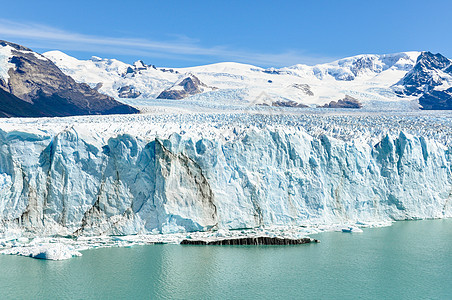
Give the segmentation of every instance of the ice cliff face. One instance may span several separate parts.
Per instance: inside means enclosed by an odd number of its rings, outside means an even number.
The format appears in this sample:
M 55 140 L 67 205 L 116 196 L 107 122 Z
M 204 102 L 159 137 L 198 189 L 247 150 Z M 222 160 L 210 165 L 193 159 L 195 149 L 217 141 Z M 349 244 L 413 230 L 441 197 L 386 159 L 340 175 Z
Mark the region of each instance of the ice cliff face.
M 346 222 L 375 222 L 387 220 L 452 217 L 452 148 L 431 140 L 405 133 L 347 139 L 337 139 L 325 134 L 312 134 L 298 126 L 232 127 L 212 125 L 195 134 L 188 134 L 183 130 L 170 130 L 163 124 L 143 128 L 141 134 L 114 129 L 115 134 L 99 134 L 101 128 L 95 124 L 85 126 L 75 125 L 60 129 L 51 124 L 53 131 L 32 129 L 35 125 L 23 125 L 19 131 L 3 124 L 0 136 L 0 233 L 21 232 L 37 235 L 79 235 L 154 233 L 201 230 L 216 228 L 247 228 L 265 225 L 294 225 L 327 224 Z

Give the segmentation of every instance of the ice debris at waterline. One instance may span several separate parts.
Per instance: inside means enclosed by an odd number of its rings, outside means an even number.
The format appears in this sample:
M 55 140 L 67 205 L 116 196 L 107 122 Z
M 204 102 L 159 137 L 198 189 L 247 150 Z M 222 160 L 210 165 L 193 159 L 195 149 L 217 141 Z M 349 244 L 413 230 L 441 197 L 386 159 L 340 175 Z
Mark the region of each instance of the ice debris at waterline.
M 0 251 L 1 254 L 17 255 L 30 257 L 38 259 L 53 260 L 63 260 L 82 255 L 81 253 L 77 251 L 71 246 L 63 244 L 57 243 L 46 243 L 34 246 L 30 246 L 16 247 L 11 248 Z
M 300 240 L 309 239 L 308 235 L 325 231 L 336 230 L 342 225 L 337 224 L 335 228 L 323 226 L 315 227 L 295 227 L 287 226 L 267 228 L 261 228 L 238 230 L 222 230 L 202 232 L 162 234 L 144 234 L 121 236 L 109 236 L 105 235 L 99 236 L 61 237 L 53 237 L 33 238 L 21 237 L 15 238 L 11 236 L 5 239 L 0 239 L 0 254 L 19 255 L 37 258 L 54 260 L 65 259 L 81 255 L 80 251 L 91 249 L 111 247 L 131 247 L 137 245 L 168 244 L 180 244 L 184 240 L 220 241 L 220 240 L 231 239 L 239 240 L 244 239 L 254 239 L 258 237 L 270 240 L 274 239 L 289 240 Z
M 84 250 L 101 248 L 116 247 L 130 247 L 138 245 L 169 244 L 181 244 L 183 240 L 206 241 L 210 241 L 253 239 L 257 237 L 265 237 L 266 239 L 301 240 L 315 242 L 320 241 L 309 238 L 309 235 L 315 234 L 327 231 L 335 231 L 340 232 L 341 228 L 358 226 L 362 228 L 366 228 L 390 226 L 393 222 L 372 223 L 366 224 L 361 222 L 356 224 L 315 225 L 309 226 L 276 226 L 237 230 L 221 230 L 200 232 L 161 234 L 143 234 L 120 236 L 109 236 L 105 235 L 97 236 L 61 237 L 16 237 L 10 236 L 6 238 L 0 239 L 0 254 L 15 255 L 19 255 L 44 259 L 69 258 L 81 255 Z
M 313 114 L 271 115 L 216 113 L 204 113 L 38 119 L 9 119 L 0 121 L 0 238 L 12 233 L 22 236 L 76 236 L 159 234 L 225 229 L 254 228 L 264 226 L 304 226 L 387 222 L 394 220 L 452 217 L 452 172 L 451 121 L 450 114 L 396 114 L 366 115 L 361 111 L 358 115 Z

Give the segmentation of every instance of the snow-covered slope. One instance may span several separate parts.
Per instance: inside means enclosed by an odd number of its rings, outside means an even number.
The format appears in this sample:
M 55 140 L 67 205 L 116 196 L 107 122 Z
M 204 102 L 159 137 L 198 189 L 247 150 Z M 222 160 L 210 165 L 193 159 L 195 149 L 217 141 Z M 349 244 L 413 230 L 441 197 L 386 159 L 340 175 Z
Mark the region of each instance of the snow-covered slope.
M 389 220 L 452 217 L 452 164 L 451 131 L 445 130 L 451 126 L 450 116 L 422 114 L 403 115 L 345 114 L 264 114 L 219 112 L 215 113 L 194 113 L 40 119 L 22 119 L 0 120 L 0 234 L 5 235 L 76 235 L 160 233 L 200 230 L 250 228 L 258 226 L 285 226 L 377 223 Z
M 141 93 L 140 98 L 156 98 L 161 91 L 173 85 L 178 79 L 180 75 L 174 72 L 158 70 L 151 66 L 145 66 L 141 63 L 137 62 L 132 66 L 114 59 L 102 59 L 98 57 L 93 57 L 89 60 L 78 60 L 59 51 L 51 51 L 43 54 L 51 60 L 66 74 L 72 77 L 77 81 L 86 83 L 93 88 L 97 88 L 101 92 L 119 99 L 119 90 L 125 86 L 132 86 Z
M 131 87 L 139 93 L 138 99 L 154 99 L 163 91 L 169 88 L 189 74 L 195 75 L 200 81 L 208 86 L 217 87 L 217 91 L 205 93 L 203 97 L 195 98 L 210 101 L 223 101 L 225 93 L 234 94 L 240 94 L 237 100 L 244 100 L 248 103 L 261 104 L 266 102 L 289 101 L 312 106 L 323 105 L 343 98 L 347 95 L 354 97 L 366 107 L 376 106 L 381 107 L 386 103 L 404 101 L 410 106 L 409 101 L 418 99 L 414 97 L 401 97 L 394 93 L 393 85 L 400 81 L 415 64 L 420 52 L 407 52 L 385 55 L 360 55 L 343 59 L 330 63 L 313 66 L 299 65 L 278 69 L 265 69 L 249 65 L 229 62 L 195 67 L 174 69 L 157 68 L 138 62 L 133 65 L 128 65 L 115 60 L 94 58 L 86 61 L 78 60 L 58 51 L 43 53 L 69 75 L 78 81 L 87 83 L 92 87 L 98 87 L 100 91 L 114 97 L 119 98 L 119 92 L 124 86 Z

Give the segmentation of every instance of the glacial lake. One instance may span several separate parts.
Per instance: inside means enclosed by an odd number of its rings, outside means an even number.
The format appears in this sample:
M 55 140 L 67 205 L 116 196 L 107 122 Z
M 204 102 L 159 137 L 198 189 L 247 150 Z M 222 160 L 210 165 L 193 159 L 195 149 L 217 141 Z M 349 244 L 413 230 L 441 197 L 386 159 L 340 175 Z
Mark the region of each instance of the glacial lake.
M 293 246 L 199 246 L 163 245 L 136 246 L 129 248 L 109 248 L 84 251 L 83 256 L 64 261 L 47 261 L 15 256 L 0 255 L 0 299 L 299 299 L 303 298 L 320 299 L 452 299 L 452 219 L 396 222 L 392 227 L 364 229 L 364 233 L 349 233 L 333 232 L 311 235 L 322 243 Z

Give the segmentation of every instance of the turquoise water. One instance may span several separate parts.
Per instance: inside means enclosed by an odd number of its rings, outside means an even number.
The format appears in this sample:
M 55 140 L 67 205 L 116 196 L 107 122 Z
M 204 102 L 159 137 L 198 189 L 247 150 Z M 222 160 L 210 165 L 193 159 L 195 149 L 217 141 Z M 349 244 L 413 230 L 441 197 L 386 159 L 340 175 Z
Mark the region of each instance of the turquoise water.
M 137 246 L 130 248 L 113 248 L 84 251 L 83 256 L 64 261 L 45 261 L 22 257 L 0 255 L 0 299 L 206 299 L 298 299 L 302 298 L 325 299 L 452 299 L 452 220 L 427 220 L 425 221 L 399 222 L 390 227 L 369 229 L 360 234 L 332 232 L 316 235 L 322 242 L 318 244 L 291 246 L 197 246 L 163 245 Z

